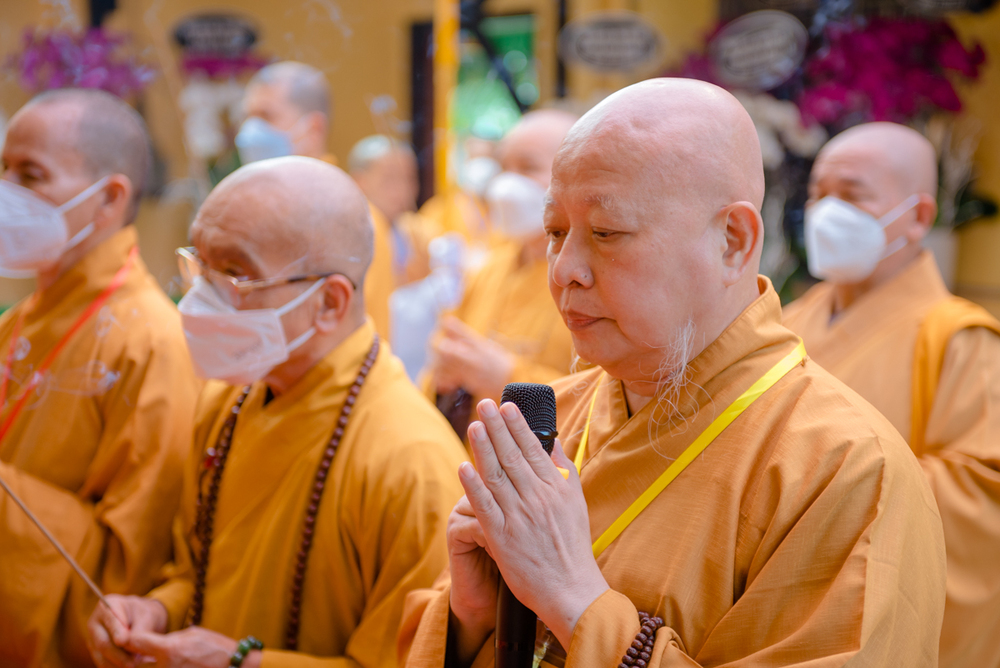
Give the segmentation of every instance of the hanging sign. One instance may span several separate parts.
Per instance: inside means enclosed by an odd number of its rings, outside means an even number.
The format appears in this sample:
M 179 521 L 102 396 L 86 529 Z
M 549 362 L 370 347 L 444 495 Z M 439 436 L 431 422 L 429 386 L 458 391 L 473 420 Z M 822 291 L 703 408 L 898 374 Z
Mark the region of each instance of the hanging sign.
M 228 57 L 236 57 L 248 53 L 257 39 L 257 31 L 249 20 L 235 15 L 219 14 L 203 14 L 187 18 L 178 25 L 174 33 L 175 39 L 187 54 L 209 54 Z
M 657 29 L 639 14 L 629 11 L 603 11 L 588 14 L 572 21 L 562 29 L 559 40 L 560 55 L 567 63 L 606 73 L 628 73 L 658 65 L 662 59 L 665 39 Z
M 773 10 L 762 10 L 747 14 L 727 24 L 713 39 L 709 47 L 709 52 L 714 62 L 717 73 L 727 86 L 760 91 L 770 90 L 784 82 L 795 72 L 804 59 L 808 40 L 808 31 L 800 21 L 789 13 Z

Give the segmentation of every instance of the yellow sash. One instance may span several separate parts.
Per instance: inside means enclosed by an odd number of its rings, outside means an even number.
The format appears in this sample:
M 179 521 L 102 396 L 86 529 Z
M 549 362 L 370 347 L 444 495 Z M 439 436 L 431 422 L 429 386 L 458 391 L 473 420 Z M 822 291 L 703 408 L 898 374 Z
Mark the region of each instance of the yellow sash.
M 706 449 L 711 442 L 758 398 L 791 370 L 805 359 L 806 354 L 804 346 L 800 341 L 797 347 L 767 372 L 718 416 L 650 486 L 625 511 L 592 545 L 595 558 L 601 554 L 653 500 L 699 455 Z M 589 436 L 590 425 L 599 390 L 604 376 L 602 375 L 593 394 L 582 438 L 575 456 L 576 469 L 580 472 Z

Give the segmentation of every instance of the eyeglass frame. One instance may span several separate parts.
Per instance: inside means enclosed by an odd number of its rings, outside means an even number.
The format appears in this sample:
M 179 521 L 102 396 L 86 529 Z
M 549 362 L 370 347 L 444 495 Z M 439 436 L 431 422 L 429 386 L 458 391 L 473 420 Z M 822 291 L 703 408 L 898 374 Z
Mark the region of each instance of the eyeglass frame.
M 236 292 L 237 296 L 242 297 L 251 292 L 258 290 L 305 281 L 315 281 L 335 275 L 340 275 L 347 279 L 355 290 L 359 289 L 354 280 L 342 272 L 335 271 L 313 274 L 298 275 L 287 277 L 276 277 L 260 279 L 249 279 L 241 280 L 233 276 L 228 275 L 211 268 L 197 254 L 197 249 L 193 246 L 175 248 L 175 254 L 178 258 L 179 263 L 187 261 L 194 262 L 200 269 L 203 275 L 209 273 L 218 277 L 231 285 Z M 343 256 L 347 261 L 357 263 L 363 262 L 360 258 L 349 256 Z M 185 273 L 183 265 L 180 272 Z

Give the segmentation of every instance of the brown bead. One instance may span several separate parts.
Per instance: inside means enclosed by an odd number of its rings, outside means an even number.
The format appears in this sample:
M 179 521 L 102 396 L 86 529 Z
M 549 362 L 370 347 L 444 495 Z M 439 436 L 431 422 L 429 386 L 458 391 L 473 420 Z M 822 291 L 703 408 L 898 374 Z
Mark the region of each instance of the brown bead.
M 318 504 L 323 496 L 320 493 L 314 492 L 311 497 L 312 504 Z M 314 509 L 312 512 L 316 512 Z
M 356 400 L 356 394 L 349 394 L 345 401 L 346 401 L 347 405 L 353 406 L 355 404 Z
M 324 488 L 325 484 L 326 483 L 322 480 L 317 480 L 314 485 L 314 490 L 321 493 Z
M 348 420 L 346 414 L 345 416 L 341 416 L 338 422 L 338 426 L 342 428 L 346 427 Z
M 618 667 L 619 668 L 628 668 L 627 664 L 624 663 L 620 663 Z
M 651 656 L 650 652 L 644 651 L 639 654 L 638 658 L 644 661 L 648 662 Z
M 631 647 L 637 649 L 635 650 L 639 650 L 643 649 L 643 643 L 642 643 L 637 640 L 633 640 Z
M 336 449 L 334 446 L 330 446 L 325 450 L 325 454 L 327 463 L 326 465 L 329 466 L 329 460 L 332 460 L 336 453 Z
M 637 640 L 641 641 L 644 645 L 647 640 L 648 640 L 648 636 L 644 633 L 640 631 L 636 636 L 636 640 Z
M 637 659 L 634 664 L 636 668 L 645 668 L 647 664 L 646 661 L 645 661 L 641 659 Z
M 315 523 L 315 519 L 314 515 L 310 514 L 308 514 L 305 519 L 305 522 L 306 526 L 310 526 L 311 527 Z
M 321 470 L 317 471 L 316 477 L 319 481 L 323 481 L 326 479 L 327 475 L 327 471 L 321 469 Z
M 639 654 L 639 650 L 638 650 L 634 647 L 629 647 L 626 651 L 626 655 L 633 658 L 637 657 Z
M 310 504 L 307 510 L 308 514 L 307 517 L 307 521 L 313 516 L 317 513 L 318 509 L 318 503 L 317 503 L 319 499 L 317 498 L 315 502 Z M 318 497 L 319 495 L 313 494 L 314 497 Z
M 342 438 L 343 434 L 343 428 L 338 426 L 335 430 L 333 436 L 333 440 L 339 441 Z

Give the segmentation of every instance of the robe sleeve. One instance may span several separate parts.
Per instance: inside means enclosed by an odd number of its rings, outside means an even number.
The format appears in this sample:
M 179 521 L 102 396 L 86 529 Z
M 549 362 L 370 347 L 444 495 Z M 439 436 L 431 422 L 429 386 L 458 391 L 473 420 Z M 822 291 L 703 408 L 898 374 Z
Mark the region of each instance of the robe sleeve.
M 926 450 L 918 456 L 935 496 L 944 526 L 948 561 L 948 597 L 942 641 L 942 659 L 949 659 L 949 665 L 988 665 L 997 661 L 1000 653 L 996 648 L 995 631 L 1000 614 L 1000 570 L 996 566 L 996 556 L 1000 547 L 1000 337 L 984 328 L 962 330 L 954 336 L 948 347 L 925 435 Z
M 14 479 L 16 490 L 29 508 L 40 513 L 50 529 L 105 593 L 142 594 L 149 590 L 170 554 L 170 534 L 161 517 L 174 515 L 179 502 L 183 460 L 190 446 L 196 387 L 193 374 L 164 351 L 152 350 L 143 362 L 128 361 L 117 371 L 122 375 L 109 392 L 98 400 L 105 426 L 84 486 L 76 496 L 7 465 L 4 471 L 5 479 Z M 51 580 L 39 573 L 33 585 L 45 582 L 45 605 L 61 604 L 62 652 L 67 659 L 87 661 L 86 623 L 97 601 L 84 582 L 64 565 L 52 563 L 52 572 L 60 575 Z M 37 529 L 20 521 L 13 525 L 20 526 L 21 540 L 39 543 L 30 553 L 52 555 L 47 542 Z M 1 512 L 8 517 L 21 511 L 0 499 Z M 31 559 L 27 552 L 20 557 Z

